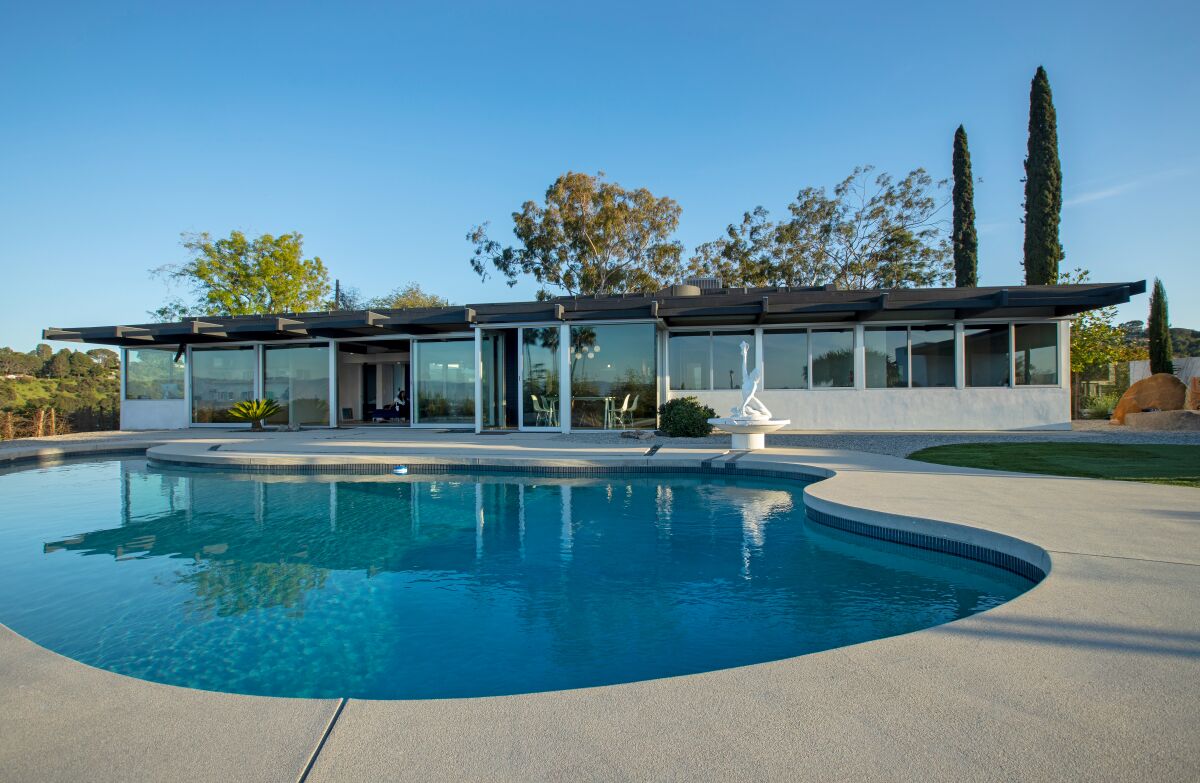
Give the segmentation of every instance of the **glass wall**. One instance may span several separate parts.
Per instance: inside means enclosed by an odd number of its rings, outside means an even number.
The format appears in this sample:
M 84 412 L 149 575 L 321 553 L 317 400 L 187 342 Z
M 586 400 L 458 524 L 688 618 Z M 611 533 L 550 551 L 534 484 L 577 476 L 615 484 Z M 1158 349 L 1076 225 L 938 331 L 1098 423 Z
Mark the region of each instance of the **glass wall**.
M 1054 323 L 1014 324 L 1015 369 L 1016 383 L 1020 385 L 1059 385 L 1058 339 L 1058 324 Z
M 864 336 L 867 388 L 908 388 L 909 382 L 908 328 L 903 326 L 890 326 L 888 327 L 867 327 L 864 331 Z
M 255 398 L 255 349 L 251 346 L 214 348 L 192 348 L 191 365 L 192 423 L 228 423 L 237 421 L 228 414 L 228 409 L 238 402 Z
M 755 339 L 752 331 L 745 332 L 714 332 L 712 339 L 713 374 L 712 389 L 741 389 L 743 360 L 741 348 L 742 343 L 746 343 L 748 348 L 746 359 L 747 372 L 756 366 Z
M 954 330 L 952 325 L 907 326 L 865 327 L 864 332 L 867 388 L 900 388 L 953 387 L 955 383 L 955 355 Z
M 764 388 L 769 389 L 808 389 L 808 332 L 804 329 L 798 330 L 775 330 L 763 332 Z
M 415 424 L 475 424 L 475 403 L 474 340 L 423 341 L 413 342 L 415 350 L 415 391 L 417 404 Z
M 742 360 L 741 345 L 744 341 L 748 345 L 747 368 L 752 369 L 756 363 L 756 353 L 754 349 L 754 335 L 752 331 L 725 332 L 673 333 L 669 335 L 668 348 L 671 390 L 703 390 L 740 389 L 742 378 Z
M 571 326 L 570 366 L 571 402 L 571 427 L 582 429 L 610 429 L 653 428 L 656 424 L 656 389 L 655 328 L 653 324 Z
M 182 356 L 176 361 L 177 348 L 168 349 L 130 349 L 126 351 L 125 378 L 125 400 L 184 400 L 186 364 Z
M 556 326 L 540 328 L 522 328 L 521 351 L 523 389 L 522 393 L 523 405 L 522 417 L 524 427 L 559 427 L 559 403 L 560 399 L 559 372 L 560 365 L 558 348 L 560 329 Z
M 911 350 L 911 387 L 954 387 L 956 383 L 956 358 L 954 329 L 952 325 L 931 325 L 929 326 L 915 326 L 910 328 Z
M 710 334 L 706 333 L 671 333 L 668 339 L 668 347 L 670 386 L 671 390 L 705 390 L 710 388 L 712 374 Z
M 852 329 L 815 329 L 810 332 L 810 340 L 812 360 L 812 387 L 817 388 L 854 387 L 854 333 Z
M 1009 385 L 1010 358 L 1009 353 L 1009 327 L 1006 323 L 999 325 L 968 325 L 964 331 L 964 342 L 966 383 L 967 387 L 1000 387 Z
M 264 349 L 264 397 L 280 403 L 280 410 L 266 421 L 273 424 L 328 425 L 330 408 L 329 391 L 329 345 L 267 345 Z

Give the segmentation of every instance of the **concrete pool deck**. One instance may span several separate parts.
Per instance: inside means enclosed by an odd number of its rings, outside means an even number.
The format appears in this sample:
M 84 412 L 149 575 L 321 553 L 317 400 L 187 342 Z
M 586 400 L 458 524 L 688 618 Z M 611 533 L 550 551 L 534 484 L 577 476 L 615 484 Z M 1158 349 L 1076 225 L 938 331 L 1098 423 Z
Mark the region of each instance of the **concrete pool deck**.
M 794 447 L 739 456 L 710 441 L 691 447 L 671 441 L 649 456 L 650 441 L 530 434 L 476 435 L 365 428 L 256 435 L 216 430 L 118 435 L 55 443 L 7 444 L 0 459 L 154 446 L 152 457 L 190 462 L 292 465 L 441 462 L 582 465 L 731 465 L 730 471 L 756 469 L 834 476 L 806 488 L 811 507 L 848 519 L 980 543 L 1051 562 L 1049 576 L 1032 590 L 991 611 L 914 633 L 755 666 L 625 685 L 507 697 L 433 701 L 295 700 L 210 693 L 150 683 L 87 667 L 39 647 L 0 626 L 0 780 L 186 780 L 241 781 L 462 780 L 1129 780 L 1196 780 L 1200 773 L 1200 491 L 1191 488 L 988 472 L 923 464 L 881 454 Z

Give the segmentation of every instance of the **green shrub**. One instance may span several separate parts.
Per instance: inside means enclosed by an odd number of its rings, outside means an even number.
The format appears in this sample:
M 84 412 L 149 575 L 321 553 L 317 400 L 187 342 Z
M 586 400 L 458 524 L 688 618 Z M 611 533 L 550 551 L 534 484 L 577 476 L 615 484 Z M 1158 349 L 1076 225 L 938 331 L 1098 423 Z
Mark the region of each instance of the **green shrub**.
M 689 396 L 668 401 L 659 407 L 660 428 L 669 437 L 703 437 L 711 434 L 712 426 L 706 420 L 716 415 L 712 408 L 701 404 L 697 398 Z
M 1084 398 L 1082 408 L 1088 418 L 1099 419 L 1105 419 L 1110 417 L 1121 396 L 1113 392 Z

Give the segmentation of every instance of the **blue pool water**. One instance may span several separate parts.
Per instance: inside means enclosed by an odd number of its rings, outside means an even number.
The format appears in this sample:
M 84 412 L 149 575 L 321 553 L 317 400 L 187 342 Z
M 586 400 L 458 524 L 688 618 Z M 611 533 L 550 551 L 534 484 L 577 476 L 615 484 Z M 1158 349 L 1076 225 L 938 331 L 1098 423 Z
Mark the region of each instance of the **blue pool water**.
M 161 469 L 138 459 L 115 459 L 0 472 L 0 622 L 41 645 L 88 664 L 144 679 L 211 690 L 302 697 L 422 698 L 498 695 L 583 687 L 686 674 L 779 659 L 925 628 L 988 609 L 1033 586 L 1021 577 L 983 564 L 834 531 L 805 520 L 800 483 L 758 479 L 719 479 L 672 475 L 577 480 L 505 475 L 270 476 Z

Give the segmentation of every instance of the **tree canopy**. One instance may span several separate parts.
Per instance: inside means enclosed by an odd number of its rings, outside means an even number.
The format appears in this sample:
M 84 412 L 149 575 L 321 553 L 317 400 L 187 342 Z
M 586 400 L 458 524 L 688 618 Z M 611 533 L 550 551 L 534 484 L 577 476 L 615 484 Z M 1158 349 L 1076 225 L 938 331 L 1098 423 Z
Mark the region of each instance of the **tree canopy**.
M 885 172 L 875 174 L 872 166 L 859 166 L 829 194 L 824 188 L 805 187 L 788 207 L 790 218 L 777 223 L 770 221 L 768 212 L 761 206 L 744 214 L 741 224 L 730 224 L 723 237 L 698 247 L 688 266 L 693 274 L 715 276 L 728 286 L 790 286 L 832 284 L 838 287 L 858 289 L 936 285 L 951 278 L 950 254 L 940 215 L 946 204 L 935 195 L 947 183 L 934 181 L 923 169 L 917 168 L 898 181 Z
M 1129 340 L 1125 323 L 1120 326 L 1113 324 L 1118 312 L 1115 305 L 1079 313 L 1073 320 L 1071 330 L 1071 371 L 1076 374 L 1083 373 L 1117 362 L 1128 361 L 1144 357 L 1145 351 Z M 1090 275 L 1087 269 L 1076 269 L 1071 272 L 1061 273 L 1058 282 L 1062 284 L 1076 284 L 1088 282 Z
M 172 299 L 150 314 L 162 320 L 171 320 L 186 316 L 227 315 L 310 311 L 321 309 L 330 297 L 329 273 L 319 257 L 303 258 L 303 236 L 298 233 L 288 233 L 277 236 L 266 234 L 250 239 L 239 231 L 233 231 L 228 238 L 214 239 L 209 233 L 183 234 L 182 245 L 192 256 L 183 264 L 162 266 L 151 271 L 173 283 L 182 284 L 189 289 L 193 300 Z
M 973 200 L 973 179 L 967 135 L 961 124 L 955 132 L 952 158 L 953 180 L 953 195 L 952 239 L 955 275 L 955 286 L 960 287 L 969 287 L 978 285 L 978 241 L 975 224 L 975 210 Z
M 1152 291 L 1147 327 L 1149 342 L 1149 351 L 1150 369 L 1152 373 L 1173 373 L 1174 369 L 1166 292 L 1161 280 L 1156 278 Z
M 1058 151 L 1056 113 L 1046 71 L 1039 65 L 1031 84 L 1027 156 L 1025 160 L 1025 213 L 1024 264 L 1027 285 L 1053 284 L 1058 281 L 1060 261 L 1065 257 L 1059 238 L 1059 227 L 1062 204 L 1062 177 Z
M 488 223 L 473 227 L 466 237 L 475 247 L 470 264 L 485 281 L 494 270 L 513 286 L 524 276 L 531 277 L 539 284 L 539 299 L 556 294 L 604 294 L 651 291 L 677 279 L 681 272 L 682 245 L 673 238 L 682 208 L 670 198 L 657 197 L 645 188 L 629 190 L 605 179 L 603 172 L 593 175 L 569 171 L 556 179 L 546 192 L 542 204 L 527 200 L 518 212 L 511 213 L 517 245 L 505 245 L 488 237 Z

